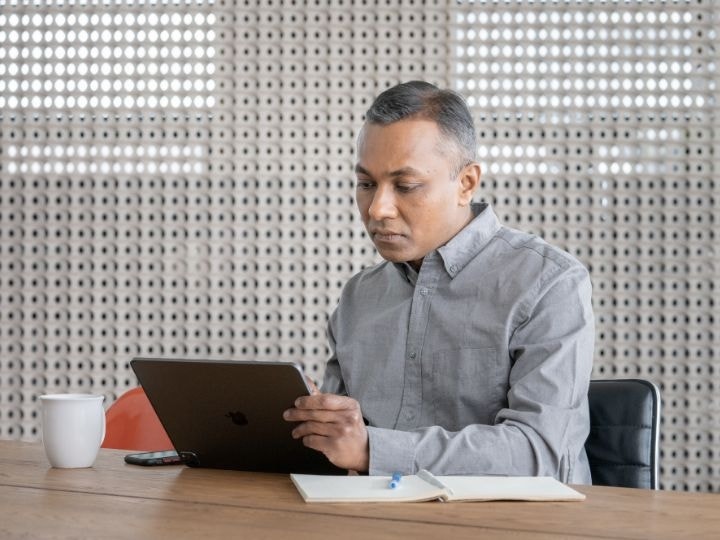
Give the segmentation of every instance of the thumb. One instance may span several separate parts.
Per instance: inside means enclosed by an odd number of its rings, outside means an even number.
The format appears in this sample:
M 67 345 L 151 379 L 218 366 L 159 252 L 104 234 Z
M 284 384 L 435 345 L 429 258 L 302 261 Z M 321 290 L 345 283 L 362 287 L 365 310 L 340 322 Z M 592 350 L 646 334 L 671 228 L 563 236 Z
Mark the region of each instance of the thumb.
M 306 374 L 305 377 L 308 387 L 310 390 L 310 394 L 313 395 L 320 393 L 320 392 L 313 380 L 308 376 Z

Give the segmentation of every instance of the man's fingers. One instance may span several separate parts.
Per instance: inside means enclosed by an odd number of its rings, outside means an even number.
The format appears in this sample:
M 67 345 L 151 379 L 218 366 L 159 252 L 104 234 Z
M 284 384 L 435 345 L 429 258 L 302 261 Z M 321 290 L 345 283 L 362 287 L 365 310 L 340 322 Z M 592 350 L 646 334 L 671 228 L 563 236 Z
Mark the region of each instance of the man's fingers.
M 342 421 L 346 416 L 337 411 L 330 410 L 302 409 L 294 408 L 286 410 L 283 414 L 283 418 L 288 421 L 301 422 L 312 421 L 331 423 Z
M 305 446 L 321 452 L 334 464 L 342 468 L 365 471 L 368 467 L 368 450 L 367 433 L 358 434 L 354 437 L 350 437 L 346 429 L 341 429 L 342 434 L 335 433 L 334 430 L 328 435 L 312 433 L 302 436 L 302 441 Z
M 331 462 L 342 468 L 364 471 L 368 470 L 369 454 L 367 429 L 363 420 L 360 404 L 353 398 L 331 394 L 315 393 L 297 399 L 294 407 L 284 411 L 283 416 L 285 420 L 299 423 L 292 429 L 292 437 L 302 440 L 305 446 L 324 453 Z
M 338 410 L 355 408 L 359 408 L 357 401 L 346 396 L 340 396 L 335 394 L 323 393 L 319 393 L 309 396 L 302 396 L 295 400 L 295 407 L 299 409 L 315 409 Z
M 354 426 L 359 425 L 365 425 L 359 409 L 326 410 L 306 409 L 300 409 L 294 408 L 286 410 L 283 414 L 283 418 L 288 421 L 295 422 L 306 422 L 310 421 L 319 422 L 330 424 Z
M 292 436 L 296 439 L 312 435 L 317 435 L 326 437 L 333 435 L 336 429 L 333 424 L 330 424 L 322 422 L 307 421 L 300 424 L 292 431 Z
M 311 394 L 312 395 L 319 394 L 320 392 L 318 388 L 314 382 L 309 376 L 305 375 L 306 382 Z
M 328 437 L 317 435 L 308 435 L 303 437 L 302 441 L 305 446 L 310 448 L 324 453 L 327 455 L 328 449 L 328 445 L 329 441 Z

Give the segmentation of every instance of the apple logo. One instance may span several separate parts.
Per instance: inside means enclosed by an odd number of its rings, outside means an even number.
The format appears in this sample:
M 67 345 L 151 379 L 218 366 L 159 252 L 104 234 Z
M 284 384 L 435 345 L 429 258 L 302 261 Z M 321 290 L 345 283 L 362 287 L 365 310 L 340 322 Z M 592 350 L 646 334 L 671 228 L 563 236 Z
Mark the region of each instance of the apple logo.
M 248 421 L 244 413 L 237 411 L 231 411 L 225 414 L 226 417 L 230 418 L 233 423 L 240 426 L 247 425 Z

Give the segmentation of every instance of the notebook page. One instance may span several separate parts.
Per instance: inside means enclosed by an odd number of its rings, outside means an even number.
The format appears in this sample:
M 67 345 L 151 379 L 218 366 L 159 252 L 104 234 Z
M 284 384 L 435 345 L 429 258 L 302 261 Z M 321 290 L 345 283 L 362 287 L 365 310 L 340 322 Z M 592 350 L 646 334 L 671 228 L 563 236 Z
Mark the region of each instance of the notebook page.
M 429 484 L 416 476 L 403 476 L 398 487 L 393 489 L 389 488 L 391 477 L 387 476 L 337 476 L 292 474 L 291 478 L 306 502 L 403 502 L 432 500 L 438 498 L 443 494 L 442 490 Z
M 455 501 L 462 500 L 514 500 L 537 501 L 561 501 L 584 500 L 585 496 L 551 477 L 518 477 L 484 476 L 473 477 L 467 476 L 435 476 L 439 481 L 452 490 L 451 500 Z

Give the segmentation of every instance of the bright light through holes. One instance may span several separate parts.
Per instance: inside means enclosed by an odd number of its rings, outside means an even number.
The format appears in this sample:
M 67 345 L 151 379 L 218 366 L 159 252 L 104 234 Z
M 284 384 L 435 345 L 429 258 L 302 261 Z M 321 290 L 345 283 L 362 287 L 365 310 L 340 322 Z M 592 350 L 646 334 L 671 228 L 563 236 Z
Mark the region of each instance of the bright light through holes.
M 9 174 L 144 174 L 200 174 L 205 172 L 202 160 L 206 157 L 206 148 L 201 145 L 143 145 L 21 145 L 9 145 L 6 150 L 6 169 Z
M 716 66 L 714 62 L 699 62 L 691 46 L 672 43 L 687 38 L 679 29 L 668 28 L 666 23 L 681 23 L 689 15 L 681 10 L 632 14 L 611 11 L 557 10 L 551 9 L 525 13 L 500 8 L 476 12 L 459 7 L 455 17 L 453 74 L 455 89 L 465 96 L 470 107 L 481 117 L 506 118 L 509 123 L 516 120 L 526 129 L 518 130 L 517 140 L 500 142 L 486 136 L 479 141 L 479 156 L 484 167 L 490 174 L 512 176 L 561 174 L 572 154 L 566 156 L 553 137 L 538 137 L 538 130 L 558 129 L 563 135 L 562 147 L 571 144 L 571 139 L 565 139 L 575 126 L 596 125 L 600 116 L 624 109 L 654 117 L 669 110 L 698 110 L 706 107 L 713 94 Z M 671 162 L 682 157 L 671 150 L 659 155 L 652 140 L 672 140 L 671 130 L 638 128 L 630 138 L 616 137 L 612 146 L 598 145 L 594 154 L 582 156 L 584 171 L 603 176 L 664 174 L 673 167 Z M 523 28 L 525 21 L 534 25 Z
M 187 114 L 204 113 L 216 106 L 216 15 L 201 13 L 138 13 L 134 14 L 76 13 L 80 9 L 64 13 L 4 14 L 0 9 L 0 110 L 2 114 L 36 116 L 52 115 L 59 119 L 78 115 L 135 118 L 145 117 L 152 111 Z M 202 146 L 163 146 L 160 138 L 156 145 L 129 145 L 121 155 L 113 154 L 118 148 L 105 146 L 87 147 L 69 142 L 55 146 L 18 145 L 6 147 L 5 171 L 12 174 L 202 174 L 205 167 Z
M 40 108 L 47 109 L 135 109 L 149 108 L 208 109 L 215 106 L 216 32 L 211 27 L 217 18 L 212 14 L 145 13 L 139 14 L 46 14 L 24 15 L 0 13 L 0 109 Z

